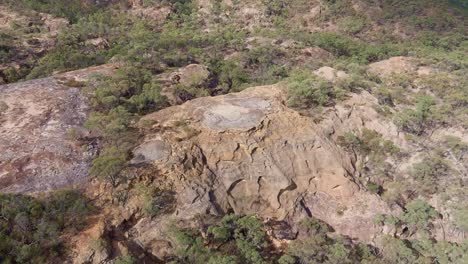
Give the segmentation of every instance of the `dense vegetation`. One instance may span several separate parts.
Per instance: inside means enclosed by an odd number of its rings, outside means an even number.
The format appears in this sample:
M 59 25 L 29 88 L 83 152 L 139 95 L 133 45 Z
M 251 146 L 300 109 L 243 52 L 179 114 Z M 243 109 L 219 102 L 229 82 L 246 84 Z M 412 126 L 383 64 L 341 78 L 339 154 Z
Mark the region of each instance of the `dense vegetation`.
M 66 18 L 73 23 L 79 20 L 79 18 L 85 16 L 97 8 L 92 5 L 88 4 L 84 1 L 76 0 L 4 0 L 4 3 L 12 9 L 17 10 L 21 12 L 30 9 L 39 12 L 52 14 L 56 16 Z
M 267 230 L 271 230 L 271 223 L 265 223 L 253 216 L 246 216 L 226 215 L 222 219 L 202 221 L 212 224 L 198 228 L 178 228 L 174 230 L 174 236 L 177 241 L 178 255 L 171 263 L 199 263 L 222 264 L 247 263 L 259 264 L 266 263 L 291 264 L 334 263 L 446 263 L 462 263 L 468 259 L 468 243 L 457 244 L 443 241 L 437 243 L 425 237 L 419 240 L 408 240 L 398 239 L 391 236 L 384 236 L 381 243 L 383 247 L 379 249 L 364 244 L 351 242 L 347 238 L 333 234 L 332 228 L 319 220 L 312 218 L 305 220 L 298 225 L 302 236 L 291 243 L 283 253 L 276 251 L 268 234 Z M 408 225 L 411 232 L 425 232 L 430 224 L 430 220 L 436 217 L 436 211 L 425 202 L 418 200 L 408 205 L 408 210 L 397 219 L 380 216 L 376 220 L 377 224 L 384 221 L 389 221 L 399 225 Z M 283 230 L 288 230 L 286 226 Z
M 324 223 L 315 219 L 310 219 L 300 224 L 306 237 L 291 244 L 284 255 L 275 252 L 267 233 L 268 224 L 263 223 L 257 218 L 253 216 L 245 216 L 227 215 L 209 227 L 203 237 L 198 229 L 189 228 L 176 230 L 175 235 L 180 249 L 178 258 L 173 263 L 245 263 L 253 263 L 257 264 L 268 263 L 290 264 L 299 263 L 347 263 L 370 262 L 378 260 L 375 250 L 365 245 L 359 244 L 355 245 L 346 241 L 342 236 L 332 240 L 326 233 L 333 231 Z
M 88 200 L 79 193 L 74 191 L 59 191 L 50 195 L 38 198 L 34 198 L 29 196 L 10 194 L 0 194 L 0 263 L 44 263 L 52 259 L 59 261 L 59 257 L 63 255 L 66 249 L 64 247 L 66 236 L 70 236 L 81 230 L 85 223 L 85 216 L 93 211 L 93 209 Z

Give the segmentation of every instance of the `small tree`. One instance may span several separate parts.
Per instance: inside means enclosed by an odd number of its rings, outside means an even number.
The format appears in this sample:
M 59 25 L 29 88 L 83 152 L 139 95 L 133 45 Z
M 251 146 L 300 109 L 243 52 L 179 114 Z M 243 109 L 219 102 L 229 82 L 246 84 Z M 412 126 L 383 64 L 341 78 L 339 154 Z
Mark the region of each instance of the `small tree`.
M 91 173 L 96 176 L 107 180 L 115 187 L 118 183 L 118 177 L 121 171 L 125 168 L 127 161 L 127 154 L 121 151 L 118 147 L 112 146 L 113 147 L 106 148 L 103 153 L 100 154 L 97 158 L 93 160 L 92 164 Z
M 422 135 L 427 127 L 434 122 L 433 113 L 432 109 L 435 104 L 435 98 L 428 96 L 422 96 L 418 101 L 415 109 L 406 109 L 398 116 L 396 120 L 396 124 L 404 131 L 417 135 Z
M 400 216 L 401 220 L 408 224 L 412 231 L 413 232 L 418 231 L 416 230 L 424 231 L 428 230 L 431 220 L 435 219 L 438 215 L 437 211 L 433 207 L 423 200 L 418 199 L 408 203 L 406 207 L 406 211 Z
M 315 74 L 306 72 L 297 72 L 291 76 L 287 83 L 288 91 L 288 104 L 293 107 L 305 107 L 313 105 L 320 105 L 322 106 L 328 104 L 334 96 L 333 91 L 333 87 L 331 83 L 323 79 L 316 76 Z

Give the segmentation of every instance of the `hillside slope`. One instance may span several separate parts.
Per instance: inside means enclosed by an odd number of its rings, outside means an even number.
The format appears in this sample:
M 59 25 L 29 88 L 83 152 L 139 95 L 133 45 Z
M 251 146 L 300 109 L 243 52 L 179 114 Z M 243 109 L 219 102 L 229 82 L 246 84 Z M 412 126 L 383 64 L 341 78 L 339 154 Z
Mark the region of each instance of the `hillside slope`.
M 463 1 L 382 0 L 260 1 L 165 0 L 161 1 L 55 1 L 6 0 L 0 4 L 0 219 L 0 263 L 434 263 L 464 263 L 468 261 L 468 190 L 468 91 L 466 22 L 467 8 Z

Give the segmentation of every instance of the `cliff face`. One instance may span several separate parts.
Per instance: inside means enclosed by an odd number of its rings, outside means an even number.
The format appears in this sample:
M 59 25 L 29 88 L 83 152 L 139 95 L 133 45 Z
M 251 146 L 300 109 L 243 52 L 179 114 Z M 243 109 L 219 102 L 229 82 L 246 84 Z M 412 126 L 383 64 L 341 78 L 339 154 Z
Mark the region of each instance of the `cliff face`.
M 0 148 L 3 152 L 0 156 L 0 191 L 5 192 L 32 192 L 47 191 L 67 186 L 72 186 L 84 182 L 88 177 L 88 169 L 96 150 L 93 144 L 80 145 L 76 137 L 79 136 L 81 128 L 87 117 L 88 104 L 86 98 L 81 92 L 81 87 L 72 87 L 85 85 L 84 81 L 88 80 L 94 74 L 108 74 L 112 68 L 108 66 L 100 66 L 45 78 L 0 86 L 0 102 L 2 109 L 0 113 Z

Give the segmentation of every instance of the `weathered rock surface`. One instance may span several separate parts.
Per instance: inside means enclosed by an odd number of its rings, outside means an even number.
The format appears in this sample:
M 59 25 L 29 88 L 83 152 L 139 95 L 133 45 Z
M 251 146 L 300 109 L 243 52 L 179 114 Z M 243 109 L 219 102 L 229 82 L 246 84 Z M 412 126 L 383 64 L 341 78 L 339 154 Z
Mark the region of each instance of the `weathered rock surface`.
M 378 75 L 382 77 L 388 77 L 395 74 L 407 74 L 413 72 L 417 70 L 416 64 L 414 58 L 408 57 L 398 56 L 400 57 L 393 57 L 389 59 L 373 63 L 369 65 L 369 71 L 370 73 Z
M 181 68 L 180 68 L 175 71 L 158 75 L 156 79 L 163 86 L 161 94 L 165 96 L 168 100 L 171 105 L 175 105 L 183 103 L 187 99 L 182 96 L 184 95 L 178 92 L 178 87 L 191 87 L 196 88 L 204 86 L 204 84 L 208 84 L 211 80 L 210 77 L 212 77 L 210 72 L 206 66 L 198 64 L 190 64 L 186 66 Z
M 1 192 L 30 192 L 45 191 L 79 183 L 87 178 L 89 165 L 93 155 L 93 146 L 89 145 L 82 146 L 70 135 L 71 129 L 79 129 L 85 120 L 88 107 L 85 98 L 80 91 L 80 87 L 70 87 L 66 85 L 68 81 L 73 80 L 79 82 L 86 80 L 94 74 L 109 74 L 112 70 L 112 66 L 105 65 L 46 78 L 0 86 L 0 101 L 4 109 L 0 114 L 0 187 Z
M 372 223 L 375 214 L 392 211 L 378 197 L 362 190 L 353 180 L 355 160 L 335 143 L 328 123 L 315 123 L 311 118 L 302 116 L 284 105 L 284 92 L 280 86 L 265 86 L 252 88 L 236 94 L 196 99 L 179 106 L 171 107 L 144 117 L 143 122 L 153 124 L 151 131 L 146 131 L 147 140 L 135 150 L 137 160 L 155 164 L 162 172 L 173 175 L 178 201 L 177 212 L 172 216 L 179 219 L 189 219 L 197 214 L 220 214 L 231 210 L 240 214 L 256 214 L 267 219 L 286 220 L 293 224 L 305 217 L 314 216 L 327 222 L 339 233 L 364 241 L 369 241 L 381 230 Z M 152 241 L 157 238 L 141 231 L 140 241 Z M 343 122 L 333 129 L 338 132 L 339 126 L 348 124 Z
M 326 66 L 320 68 L 313 72 L 318 76 L 321 77 L 331 82 L 337 81 L 337 80 L 345 78 L 349 75 L 344 72 L 345 71 L 340 71 L 330 67 Z

